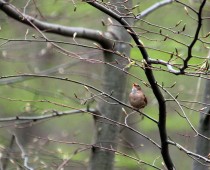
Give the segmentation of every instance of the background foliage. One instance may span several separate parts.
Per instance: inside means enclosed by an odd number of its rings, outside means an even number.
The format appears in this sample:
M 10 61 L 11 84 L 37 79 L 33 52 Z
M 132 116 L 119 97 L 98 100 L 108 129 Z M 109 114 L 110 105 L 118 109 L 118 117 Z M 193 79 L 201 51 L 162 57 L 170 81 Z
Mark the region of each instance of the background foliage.
M 0 31 L 0 48 L 1 52 L 0 57 L 0 76 L 13 75 L 21 73 L 39 72 L 48 69 L 55 69 L 53 75 L 72 78 L 91 85 L 100 88 L 101 84 L 101 63 L 93 63 L 66 56 L 54 48 L 48 43 L 44 42 L 24 41 L 25 40 L 41 38 L 37 31 L 10 18 L 0 11 L 1 30 Z M 91 115 L 85 114 L 75 114 L 75 115 L 59 117 L 35 123 L 36 130 L 30 131 L 30 125 L 22 125 L 16 129 L 17 133 L 26 133 L 27 138 L 22 140 L 29 140 L 29 149 L 34 163 L 44 167 L 53 167 L 53 164 L 62 159 L 71 158 L 71 162 L 70 167 L 81 169 L 85 167 L 89 158 L 89 151 L 80 151 L 80 146 L 72 144 L 68 144 L 68 141 L 75 141 L 83 143 L 91 143 L 94 132 L 94 123 Z M 1 116 L 34 115 L 45 115 L 50 110 L 60 110 L 64 111 L 74 108 L 84 109 L 87 104 L 82 99 L 90 97 L 87 89 L 83 86 L 63 81 L 40 78 L 36 78 L 9 84 L 1 84 L 0 89 L 0 102 Z M 159 27 L 172 28 L 177 31 L 185 29 L 186 34 L 192 35 L 196 29 L 196 22 L 191 19 L 182 5 L 174 3 L 173 5 L 168 5 L 155 11 L 142 20 L 136 22 L 135 29 L 146 47 L 150 56 L 159 59 L 167 60 L 172 56 L 159 50 L 176 53 L 176 48 L 182 56 L 187 55 L 187 48 L 181 44 L 169 39 L 165 40 L 160 34 L 160 30 L 169 37 L 175 37 L 177 41 L 184 43 L 190 43 L 192 39 L 179 34 L 175 34 Z M 85 3 L 80 1 L 75 1 L 75 5 L 69 1 L 46 1 L 36 0 L 36 6 L 31 1 L 25 10 L 27 14 L 48 22 L 70 26 L 93 28 L 103 31 L 107 28 L 101 22 L 108 23 L 107 16 Z M 201 101 L 203 90 L 203 80 L 196 78 L 198 77 L 177 76 L 161 70 L 167 67 L 158 66 L 154 68 L 157 81 L 165 87 L 169 87 L 175 84 L 174 88 L 168 88 L 175 97 L 178 94 L 178 100 L 193 101 Z M 167 102 L 167 128 L 171 139 L 178 142 L 190 150 L 194 150 L 195 137 L 190 127 L 183 118 L 177 115 L 178 106 L 173 102 Z M 138 146 L 133 150 L 129 151 L 131 155 L 137 154 L 146 161 L 151 163 L 155 160 L 157 166 L 161 166 L 162 160 L 160 153 L 142 137 L 138 137 Z M 149 100 L 149 104 L 143 111 L 154 118 L 158 118 L 157 106 L 157 102 L 152 93 L 151 89 L 145 85 L 147 82 L 144 72 L 141 68 L 132 66 L 129 71 L 143 81 L 142 87 Z M 134 122 L 135 126 L 143 133 L 147 134 L 158 142 L 159 136 L 156 126 L 147 118 L 137 117 Z M 81 47 L 62 43 L 58 43 L 62 47 L 85 57 L 90 57 L 94 59 L 102 58 L 103 53 L 99 50 Z M 174 162 L 180 162 L 175 166 L 179 169 L 189 169 L 193 161 L 185 154 L 171 147 L 171 151 Z M 8 147 L 11 137 L 12 131 L 16 128 L 16 124 L 3 122 L 0 129 L 1 135 L 0 141 L 2 148 Z M 190 64 L 197 66 L 202 66 L 203 60 L 207 55 L 208 49 L 200 43 L 197 43 L 193 49 L 193 54 L 199 57 L 191 60 Z M 198 111 L 201 107 L 200 105 L 191 103 L 182 103 L 187 107 L 196 109 L 195 111 L 184 108 L 192 124 L 197 128 L 199 116 Z M 134 161 L 123 156 L 116 156 L 116 167 L 128 169 L 143 168 Z M 143 0 L 140 2 L 137 0 L 133 4 L 139 4 L 138 8 L 134 9 L 135 15 L 148 8 L 157 1 L 153 0 L 149 1 Z M 74 38 L 45 33 L 47 37 L 58 41 L 75 43 Z M 130 58 L 141 64 L 142 60 L 141 55 L 137 48 L 132 48 Z M 14 5 L 22 11 L 28 1 L 14 2 Z M 76 43 L 94 46 L 93 42 L 76 38 Z M 129 76 L 129 80 L 127 86 L 129 91 L 133 82 L 139 82 L 136 78 Z M 123 152 L 127 148 L 124 143 L 120 143 L 119 147 Z M 205 35 L 209 31 L 207 27 L 203 27 L 201 34 Z M 4 39 L 19 39 L 19 41 L 10 41 L 6 43 Z M 172 62 L 176 64 L 182 63 L 178 58 Z M 56 103 L 60 103 L 60 106 L 47 102 L 48 100 Z M 16 149 L 12 155 L 20 154 Z M 91 107 L 95 107 L 95 103 L 91 103 Z M 171 98 L 166 93 L 165 98 Z M 209 12 L 207 6 L 204 11 Z M 59 140 L 66 141 L 60 144 Z M 176 23 L 180 23 L 179 25 L 175 27 Z M 26 126 L 28 131 L 24 132 Z M 57 138 L 57 142 L 52 140 Z

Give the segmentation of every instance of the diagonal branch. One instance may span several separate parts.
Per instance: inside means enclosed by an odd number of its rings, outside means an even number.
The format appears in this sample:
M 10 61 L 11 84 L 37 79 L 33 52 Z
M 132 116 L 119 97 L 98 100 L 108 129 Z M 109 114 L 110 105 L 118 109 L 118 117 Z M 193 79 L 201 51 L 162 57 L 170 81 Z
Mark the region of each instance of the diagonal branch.
M 0 9 L 4 12 L 10 17 L 20 22 L 29 26 L 34 27 L 33 24 L 40 30 L 48 33 L 52 33 L 64 36 L 72 37 L 74 36 L 76 32 L 76 37 L 79 38 L 83 38 L 89 40 L 95 41 L 99 43 L 100 44 L 107 43 L 107 39 L 103 37 L 99 30 L 90 29 L 86 28 L 78 27 L 72 27 L 64 26 L 56 24 L 49 23 L 47 22 L 41 21 L 28 15 L 24 14 L 16 8 L 16 7 L 9 3 L 4 1 L 5 0 L 0 0 Z
M 133 29 L 131 27 L 122 17 L 111 10 L 102 5 L 98 2 L 94 0 L 95 1 L 86 1 L 87 3 L 112 17 L 113 18 L 120 22 L 122 26 L 126 29 L 138 47 L 146 63 L 147 67 L 145 67 L 145 73 L 148 80 L 155 96 L 158 101 L 159 107 L 159 122 L 158 124 L 161 141 L 161 151 L 164 161 L 166 165 L 169 170 L 174 170 L 175 168 L 171 159 L 169 152 L 168 144 L 167 139 L 168 139 L 167 135 L 166 126 L 166 107 L 165 100 L 158 86 L 152 71 L 151 69 L 151 65 L 149 63 L 149 57 L 147 52 L 143 45 L 140 41 L 137 35 Z
M 131 106 L 121 101 L 109 94 L 104 92 L 97 88 L 88 84 L 75 80 L 72 79 L 59 77 L 47 75 L 31 74 L 22 74 L 20 75 L 5 76 L 1 76 L 0 79 L 7 79 L 21 77 L 26 77 L 31 78 L 29 77 L 38 78 L 48 78 L 57 80 L 70 82 L 82 85 L 95 91 L 101 93 L 101 95 L 102 95 L 111 99 L 117 103 L 128 108 L 133 109 Z M 158 123 L 157 120 L 144 113 L 139 111 L 140 110 L 134 110 L 136 111 L 148 118 L 152 121 L 157 124 Z M 45 99 L 44 101 L 46 101 Z
M 198 13 L 197 12 L 198 18 L 198 22 L 196 30 L 193 41 L 191 43 L 188 48 L 188 52 L 187 57 L 184 61 L 183 66 L 180 70 L 180 72 L 184 73 L 184 70 L 188 67 L 188 63 L 191 58 L 193 57 L 192 54 L 192 50 L 198 39 L 199 35 L 202 25 L 202 12 L 206 2 L 206 0 L 203 0 L 203 1 L 200 6 Z
M 172 3 L 174 0 L 163 0 L 163 1 L 155 3 L 155 4 L 143 11 L 135 17 L 137 18 L 135 19 L 139 19 L 138 20 L 144 17 L 145 17 L 155 10 L 159 8 L 168 4 Z

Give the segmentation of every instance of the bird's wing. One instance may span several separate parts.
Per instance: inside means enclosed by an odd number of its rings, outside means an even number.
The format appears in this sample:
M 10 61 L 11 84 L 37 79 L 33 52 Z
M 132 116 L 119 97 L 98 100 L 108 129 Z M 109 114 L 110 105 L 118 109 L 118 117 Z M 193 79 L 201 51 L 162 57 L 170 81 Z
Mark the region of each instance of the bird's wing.
M 145 95 L 144 96 L 144 100 L 147 105 L 147 99 Z

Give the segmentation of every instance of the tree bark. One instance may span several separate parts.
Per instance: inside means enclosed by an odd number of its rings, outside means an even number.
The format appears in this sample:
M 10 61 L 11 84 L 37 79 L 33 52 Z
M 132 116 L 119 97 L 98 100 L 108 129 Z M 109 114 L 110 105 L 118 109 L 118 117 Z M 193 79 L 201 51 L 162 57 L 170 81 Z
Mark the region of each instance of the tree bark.
M 106 64 L 104 64 L 104 69 L 102 77 L 103 77 L 102 84 L 103 91 L 110 94 L 116 98 L 121 101 L 125 101 L 126 91 L 127 78 L 126 74 L 122 71 Z M 117 140 L 119 132 L 119 127 L 111 124 L 100 118 L 96 118 L 96 130 L 95 145 L 111 149 L 116 149 L 117 145 Z M 114 160 L 115 154 L 112 152 L 98 148 L 99 147 L 93 147 L 89 166 L 89 170 L 112 170 L 114 166 Z M 109 118 L 116 121 L 120 121 L 122 114 L 122 107 L 119 105 L 113 105 L 107 102 L 113 102 L 105 97 L 106 102 L 102 100 L 98 101 L 98 106 L 97 106 L 99 114 Z M 117 40 L 121 42 L 130 42 L 130 37 L 125 29 L 121 27 L 113 26 L 120 23 L 113 20 L 113 25 L 109 26 L 108 29 L 107 34 L 109 38 Z M 104 52 L 104 63 L 110 63 L 113 65 L 122 69 L 127 65 L 127 60 L 123 59 L 123 58 L 108 52 Z M 114 50 L 129 56 L 130 50 L 130 46 L 124 43 L 119 43 L 115 42 Z M 130 1 L 125 4 L 127 7 L 131 7 L 132 3 Z M 112 4 L 120 1 L 118 0 L 112 0 Z M 127 20 L 132 26 L 132 19 Z M 119 12 L 125 12 L 121 8 Z M 114 44 L 114 40 L 109 43 Z
M 207 114 L 201 113 L 200 114 L 200 118 L 199 127 L 198 131 L 203 135 L 209 138 L 210 136 L 210 107 L 208 106 L 205 113 Z M 202 137 L 198 136 L 196 143 L 196 153 L 198 154 L 207 157 L 210 152 L 210 144 L 209 140 L 205 139 Z M 204 95 L 204 103 L 210 104 L 210 80 L 206 80 L 205 90 Z M 205 166 L 205 162 L 204 162 L 200 160 L 196 161 L 196 159 L 193 164 L 193 170 L 207 170 L 210 168 L 207 166 Z

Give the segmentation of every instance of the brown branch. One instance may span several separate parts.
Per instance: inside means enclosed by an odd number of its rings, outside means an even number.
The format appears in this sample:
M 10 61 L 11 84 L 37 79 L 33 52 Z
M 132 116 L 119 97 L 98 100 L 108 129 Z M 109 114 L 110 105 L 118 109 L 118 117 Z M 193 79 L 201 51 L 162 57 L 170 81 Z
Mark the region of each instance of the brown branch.
M 208 163 L 210 163 L 210 160 L 207 158 L 198 154 L 192 152 L 188 150 L 181 145 L 173 141 L 169 140 L 168 143 L 175 146 L 181 151 L 182 151 L 187 154 L 187 155 L 192 157 L 195 158 L 202 160 Z
M 95 117 L 101 118 L 107 120 L 112 124 L 116 126 L 118 126 L 118 125 L 126 128 L 143 137 L 149 141 L 153 144 L 160 149 L 162 149 L 161 148 L 158 143 L 157 143 L 153 140 L 147 136 L 140 132 L 130 126 L 127 125 L 111 119 L 102 115 L 99 115 L 97 111 L 94 109 L 86 108 L 88 109 L 81 109 L 75 108 L 70 106 L 55 102 L 47 100 L 36 100 L 38 101 L 32 100 L 23 100 L 7 98 L 2 98 L 5 99 L 6 99 L 10 101 L 29 102 L 33 102 L 48 103 L 58 106 L 64 107 L 65 108 L 72 109 L 74 110 L 66 111 L 62 111 L 52 110 L 53 113 L 51 114 L 47 114 L 40 116 L 19 116 L 4 118 L 0 118 L 0 122 L 15 122 L 19 122 L 19 124 L 24 123 L 28 123 L 42 121 L 47 119 L 59 117 L 73 114 L 86 113 L 90 114 Z M 141 112 L 141 115 L 145 115 L 145 114 Z M 18 125 L 17 123 L 15 124 Z
M 162 156 L 166 165 L 169 170 L 174 170 L 175 168 L 171 159 L 169 152 L 168 144 L 167 139 L 168 139 L 167 135 L 166 124 L 166 107 L 165 100 L 158 86 L 152 71 L 151 69 L 151 65 L 149 63 L 149 57 L 146 50 L 143 45 L 140 41 L 137 35 L 133 29 L 131 27 L 122 17 L 111 10 L 102 5 L 98 2 L 94 0 L 95 1 L 86 1 L 87 3 L 110 16 L 115 19 L 122 24 L 122 25 L 128 32 L 138 47 L 145 61 L 148 66 L 145 69 L 145 73 L 148 80 L 150 84 L 154 94 L 158 102 L 159 106 L 159 120 L 158 124 L 161 141 L 161 150 Z
M 193 57 L 192 54 L 192 50 L 195 44 L 198 40 L 199 35 L 202 25 L 202 12 L 206 2 L 206 0 L 203 0 L 203 1 L 200 6 L 198 13 L 197 12 L 198 18 L 198 22 L 196 30 L 193 41 L 191 43 L 188 48 L 188 54 L 186 58 L 183 63 L 183 67 L 180 70 L 180 72 L 184 73 L 185 69 L 188 68 L 188 64 L 189 60 Z
M 110 148 L 101 146 L 101 145 L 94 144 L 90 144 L 78 142 L 71 141 L 69 142 L 70 141 L 65 141 L 53 139 L 37 136 L 36 136 L 29 134 L 29 136 L 39 139 L 46 140 L 50 142 L 66 144 L 72 144 L 76 145 L 85 146 L 84 151 L 86 147 L 87 148 L 91 149 L 96 148 L 103 150 L 115 153 L 118 155 L 120 155 L 131 159 L 135 161 L 139 164 L 141 163 L 151 167 L 155 169 L 161 170 L 163 169 L 159 168 L 156 166 L 152 164 L 145 161 L 144 161 L 132 156 L 125 153 L 117 150 L 111 147 Z M 80 150 L 83 151 L 83 149 Z M 77 151 L 76 152 L 77 154 Z
M 59 77 L 46 75 L 29 74 L 21 74 L 19 75 L 5 76 L 1 76 L 0 79 L 7 79 L 21 77 L 27 77 L 31 78 L 29 77 L 38 78 L 48 78 L 58 80 L 70 82 L 82 85 L 87 87 L 88 88 L 89 88 L 96 91 L 97 92 L 101 93 L 103 96 L 108 97 L 119 104 L 128 108 L 132 109 L 134 108 L 121 101 L 117 99 L 111 95 L 102 91 L 99 89 L 95 87 L 90 85 L 76 80 L 71 80 L 73 79 Z M 157 120 L 156 120 L 148 115 L 143 113 L 143 112 L 138 111 L 140 110 L 134 110 L 138 112 L 139 112 L 139 113 L 153 121 L 153 122 L 157 124 L 158 123 Z M 47 100 L 43 100 L 43 102 L 47 102 Z
M 99 43 L 100 44 L 109 44 L 107 40 L 104 36 L 101 36 L 102 33 L 98 30 L 90 29 L 79 27 L 69 27 L 56 24 L 54 24 L 42 21 L 39 20 L 23 13 L 11 4 L 2 0 L 0 0 L 0 9 L 4 12 L 10 17 L 20 22 L 29 26 L 34 27 L 33 25 L 34 25 L 41 31 L 47 32 L 48 33 L 52 33 L 64 36 L 73 37 L 73 36 L 76 32 L 76 37 L 79 38 L 83 38 L 89 40 L 95 41 Z

